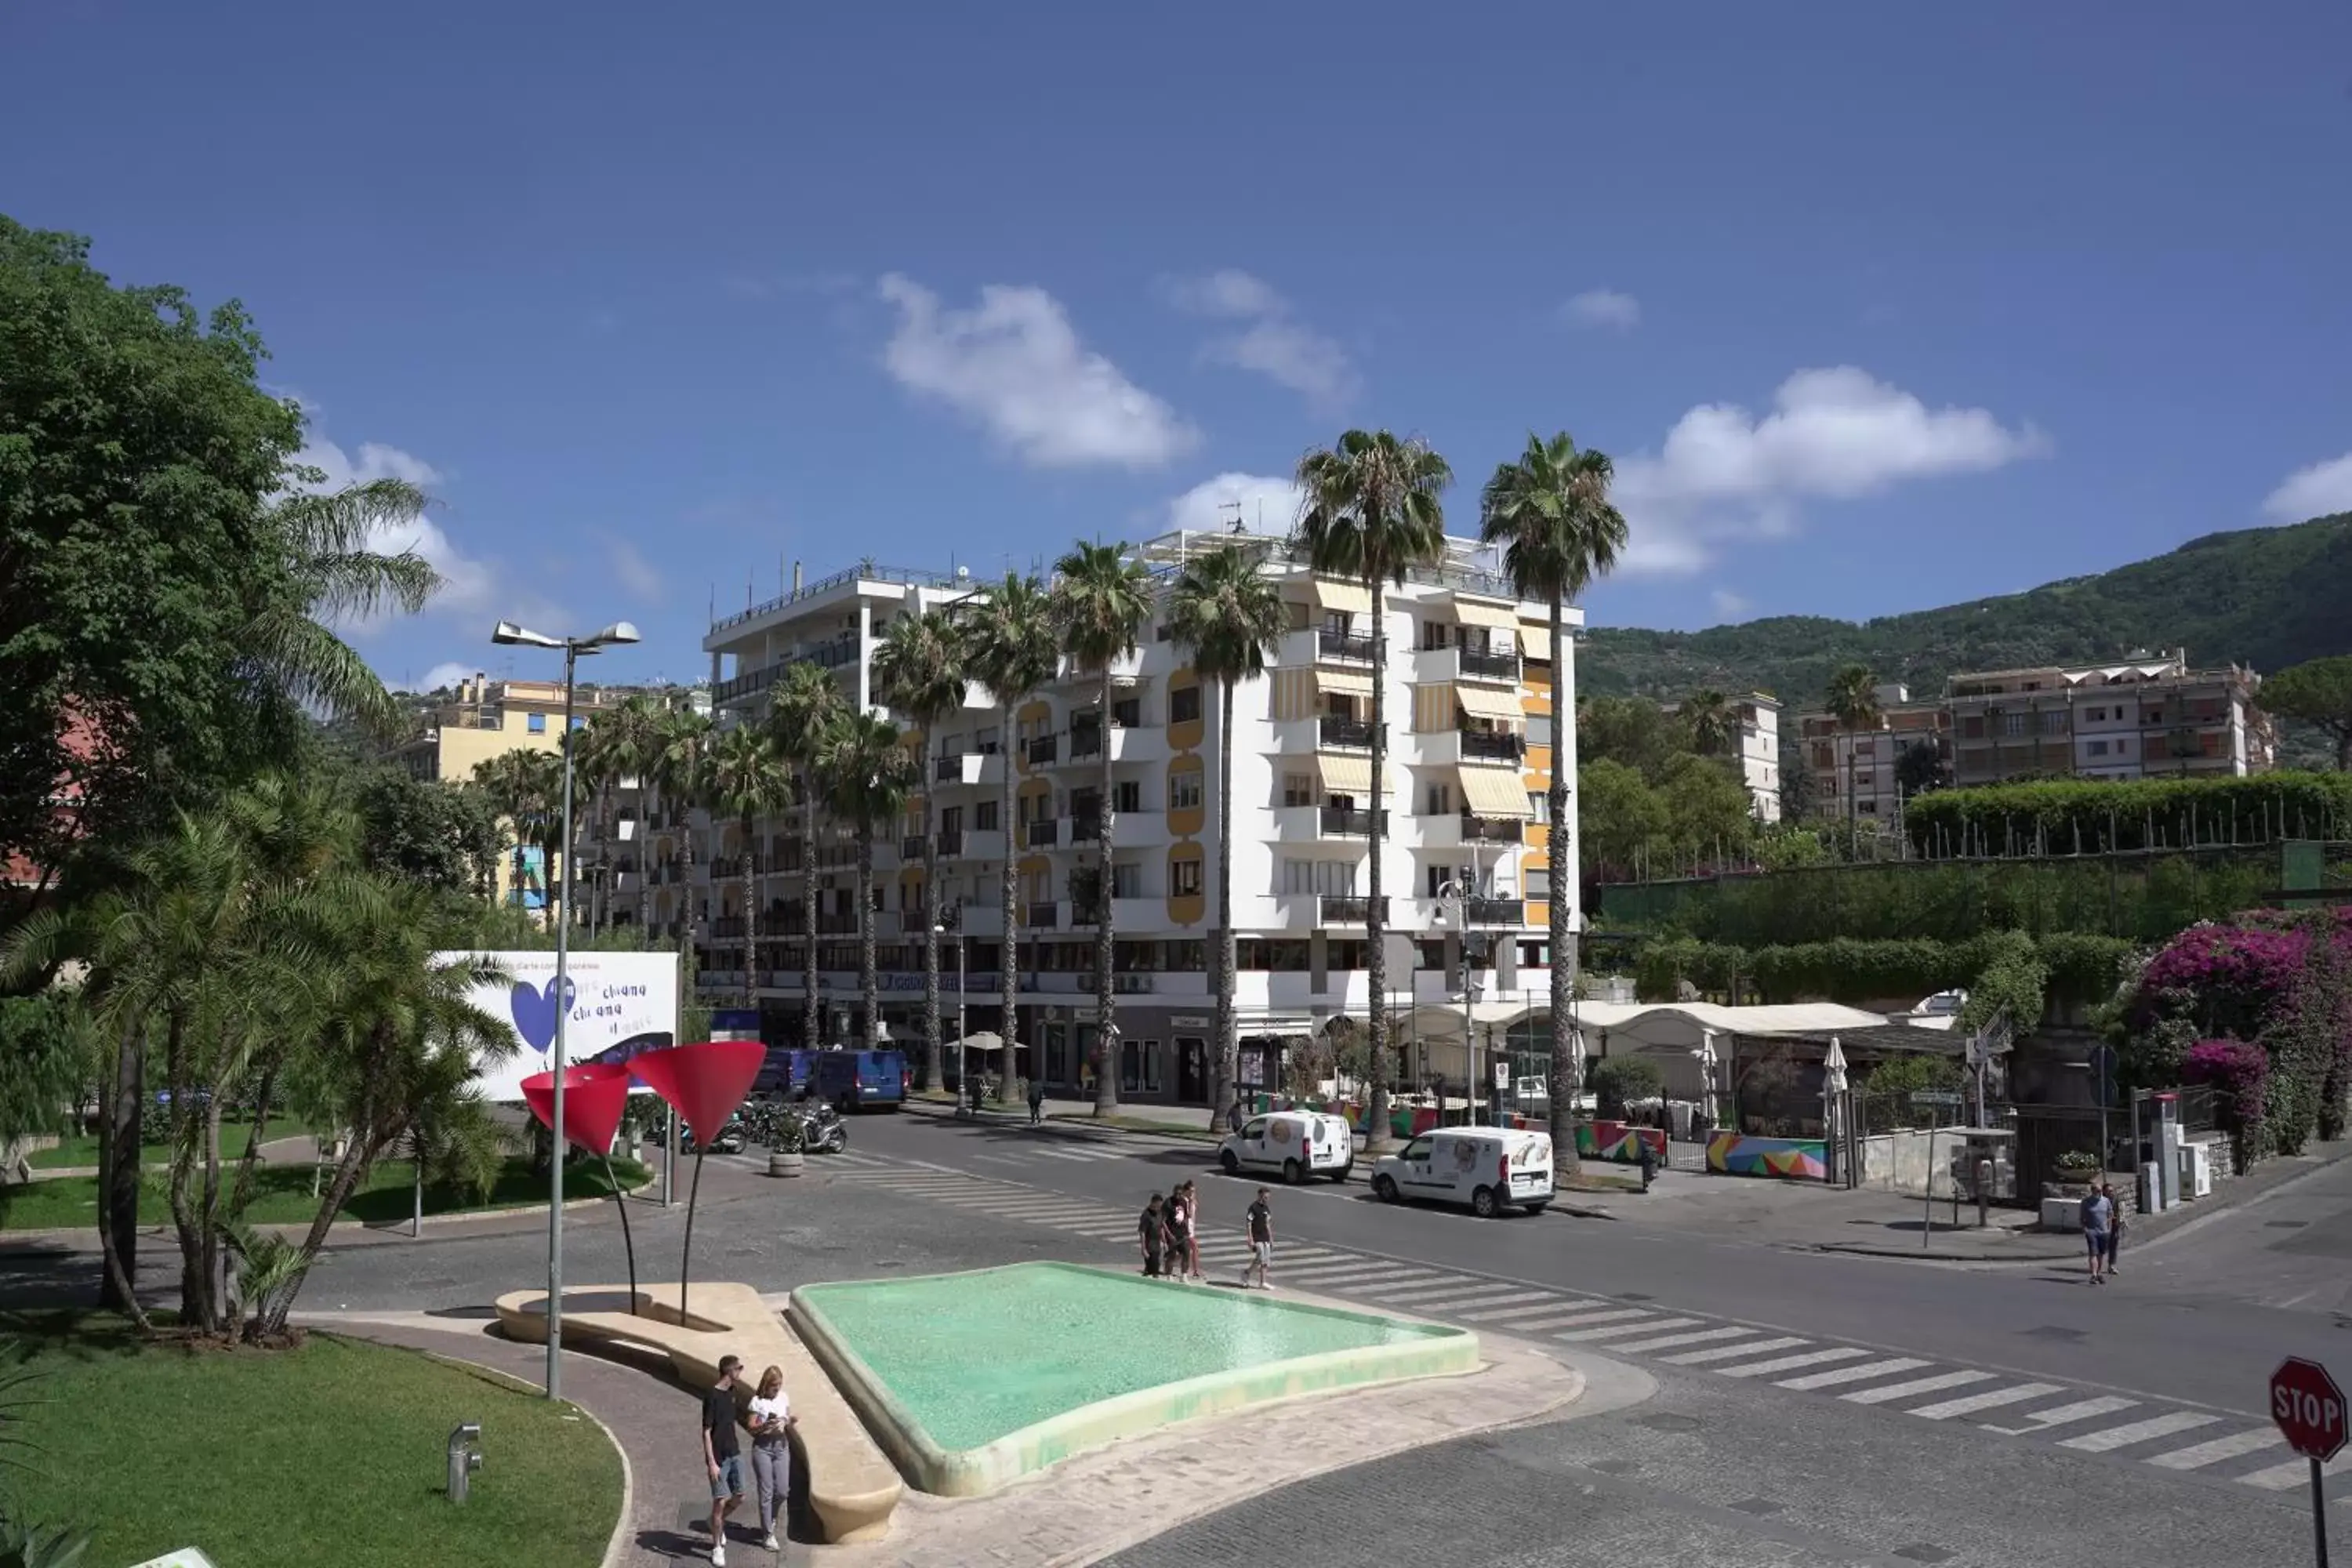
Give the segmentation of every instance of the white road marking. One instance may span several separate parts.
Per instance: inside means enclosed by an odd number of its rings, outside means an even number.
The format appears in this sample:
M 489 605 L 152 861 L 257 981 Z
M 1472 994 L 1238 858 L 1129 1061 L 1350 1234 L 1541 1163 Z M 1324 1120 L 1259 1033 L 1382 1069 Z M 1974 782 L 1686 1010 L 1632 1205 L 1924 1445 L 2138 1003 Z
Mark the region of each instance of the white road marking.
M 1656 1314 L 1646 1309 L 1603 1308 L 1597 1310 L 1588 1307 L 1560 1320 L 1563 1326 L 1588 1327 L 1607 1323 L 1639 1321 L 1645 1323 L 1655 1320 Z
M 1558 1311 L 1566 1303 L 1556 1298 L 1542 1305 L 1528 1307 L 1515 1307 L 1507 1309 L 1459 1314 L 1465 1321 L 1477 1322 L 1505 1322 Z
M 1887 1361 L 1868 1363 L 1859 1366 L 1846 1366 L 1777 1382 L 1777 1386 L 1796 1391 L 1810 1391 L 1884 1377 L 1915 1370 L 1929 1364 L 1927 1361 L 1912 1358 L 1896 1358 Z
M 2118 1396 L 2101 1396 L 2068 1405 L 2027 1414 L 2025 1426 L 2004 1427 L 1984 1423 L 1985 1429 L 2005 1435 L 2022 1435 L 2041 1432 L 2052 1427 L 2136 1407 L 2140 1401 Z
M 1667 1365 L 1701 1365 L 1786 1349 L 1798 1349 L 1811 1342 L 1797 1337 L 1783 1337 L 1759 1342 L 1678 1354 L 1662 1358 Z
M 2062 1442 L 2057 1446 L 2086 1452 L 2107 1452 L 2140 1442 L 2213 1424 L 2222 1418 L 2217 1415 L 2178 1410 L 2124 1426 L 2083 1435 Z
M 1880 1388 L 1856 1391 L 1839 1396 L 1845 1401 L 1867 1405 L 1874 1405 L 1990 1380 L 1996 1374 L 1988 1372 L 1961 1370 Z
M 1916 1417 L 1929 1420 L 1944 1420 L 2063 1392 L 2062 1385 L 2039 1383 L 2026 1384 L 1977 1394 L 1914 1409 L 1906 1413 Z
M 1723 1328 L 1705 1331 L 1674 1334 L 1661 1339 L 1623 1342 L 1612 1347 L 1614 1353 L 1647 1353 L 1682 1346 L 1748 1337 L 1757 1331 L 1743 1328 Z
M 1597 1342 L 1653 1333 L 1664 1330 L 1691 1327 L 1703 1320 L 1685 1318 L 1668 1318 L 1646 1322 L 1626 1323 L 1597 1328 L 1580 1329 L 1554 1334 L 1553 1338 L 1562 1341 L 1580 1342 Z
M 2282 1445 L 2283 1440 L 2273 1428 L 2256 1428 L 2200 1443 L 2191 1447 L 2147 1458 L 2144 1462 L 2167 1469 L 2188 1470 Z
M 1876 1353 L 1868 1350 L 1851 1347 L 1835 1347 L 1829 1349 L 1773 1359 L 1760 1363 L 1717 1368 L 1722 1375 L 1738 1378 L 1760 1376 L 1836 1361 L 1847 1361 Z

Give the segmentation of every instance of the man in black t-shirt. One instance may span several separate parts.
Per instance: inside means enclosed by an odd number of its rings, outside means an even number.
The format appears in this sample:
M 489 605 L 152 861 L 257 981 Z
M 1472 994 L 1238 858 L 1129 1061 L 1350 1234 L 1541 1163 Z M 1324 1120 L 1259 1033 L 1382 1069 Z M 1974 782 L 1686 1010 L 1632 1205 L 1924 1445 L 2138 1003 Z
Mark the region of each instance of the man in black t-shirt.
M 1139 1233 L 1145 1278 L 1157 1278 L 1161 1276 L 1163 1248 L 1167 1240 L 1166 1221 L 1162 1209 L 1161 1195 L 1154 1194 L 1139 1217 Z
M 701 1426 L 703 1456 L 711 1488 L 709 1530 L 712 1539 L 709 1561 L 715 1565 L 725 1564 L 725 1523 L 727 1516 L 745 1501 L 743 1461 L 739 1442 L 739 1410 L 737 1387 L 742 1364 L 739 1358 L 729 1354 L 719 1362 L 718 1381 L 704 1395 Z
M 1242 1284 L 1244 1289 L 1251 1288 L 1251 1273 L 1257 1275 L 1257 1289 L 1270 1289 L 1270 1266 L 1273 1238 L 1269 1202 L 1269 1190 L 1262 1185 L 1245 1213 L 1251 1260 L 1243 1272 Z

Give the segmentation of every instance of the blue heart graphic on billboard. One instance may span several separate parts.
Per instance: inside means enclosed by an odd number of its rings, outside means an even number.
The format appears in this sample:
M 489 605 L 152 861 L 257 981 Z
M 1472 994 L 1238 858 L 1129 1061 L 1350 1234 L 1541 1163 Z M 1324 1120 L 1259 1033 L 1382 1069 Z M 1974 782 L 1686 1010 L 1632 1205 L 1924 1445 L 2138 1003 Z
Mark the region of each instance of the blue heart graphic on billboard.
M 552 1046 L 561 1010 L 556 1000 L 557 982 L 551 977 L 541 988 L 524 983 L 515 983 L 510 993 L 509 1008 L 516 1028 L 525 1041 L 543 1054 Z M 576 999 L 577 984 L 567 980 L 567 1000 Z

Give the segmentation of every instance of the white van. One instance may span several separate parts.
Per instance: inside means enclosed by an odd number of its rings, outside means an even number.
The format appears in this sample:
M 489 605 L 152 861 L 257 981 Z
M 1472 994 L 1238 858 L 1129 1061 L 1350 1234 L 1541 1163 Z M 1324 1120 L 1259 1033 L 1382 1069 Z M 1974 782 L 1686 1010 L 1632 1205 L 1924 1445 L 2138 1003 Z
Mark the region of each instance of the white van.
M 1554 1193 L 1552 1146 L 1549 1134 L 1537 1131 L 1467 1127 L 1435 1130 L 1413 1138 L 1398 1152 L 1378 1160 L 1371 1184 L 1376 1195 L 1385 1201 L 1428 1200 L 1465 1205 L 1484 1218 L 1515 1206 L 1535 1214 L 1549 1204 Z
M 1218 1161 L 1224 1173 L 1234 1175 L 1245 1168 L 1279 1171 L 1286 1183 L 1298 1184 L 1316 1174 L 1344 1183 L 1351 1170 L 1354 1152 L 1352 1131 L 1344 1118 L 1328 1113 L 1292 1110 L 1273 1112 L 1251 1118 L 1239 1131 L 1225 1137 L 1219 1145 Z

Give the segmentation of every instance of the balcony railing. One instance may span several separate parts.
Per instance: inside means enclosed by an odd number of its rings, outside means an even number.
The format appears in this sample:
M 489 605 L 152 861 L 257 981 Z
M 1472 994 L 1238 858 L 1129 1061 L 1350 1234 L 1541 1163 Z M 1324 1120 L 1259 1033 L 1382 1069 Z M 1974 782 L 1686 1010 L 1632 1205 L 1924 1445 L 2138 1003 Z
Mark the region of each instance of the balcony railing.
M 1508 731 L 1475 731 L 1465 728 L 1459 731 L 1462 756 L 1517 762 L 1524 756 L 1525 743 L 1521 735 Z
M 940 782 L 961 780 L 963 758 L 960 755 L 939 757 L 935 763 L 934 779 Z
M 1518 657 L 1512 653 L 1499 653 L 1463 647 L 1458 651 L 1459 668 L 1465 673 L 1517 680 L 1520 672 Z
M 902 861 L 910 862 L 919 860 L 925 856 L 927 840 L 923 835 L 910 835 L 903 837 L 900 842 L 900 855 Z
M 1318 658 L 1370 662 L 1373 658 L 1373 637 L 1369 634 L 1346 633 L 1325 628 L 1318 628 L 1317 648 Z
M 1324 806 L 1319 810 L 1319 830 L 1324 836 L 1368 837 L 1372 833 L 1374 814 L 1367 809 Z M 1378 814 L 1381 832 L 1387 834 L 1390 814 L 1383 810 Z
M 1471 925 L 1518 925 L 1524 923 L 1525 909 L 1523 900 L 1513 899 L 1479 898 L 1466 900 L 1465 919 Z
M 1319 727 L 1319 742 L 1325 747 L 1350 749 L 1370 749 L 1371 742 L 1371 727 L 1369 721 L 1328 714 L 1321 717 Z
M 1059 819 L 1050 818 L 1033 819 L 1024 826 L 1024 843 L 1029 847 L 1052 847 L 1057 843 L 1059 836 Z
M 1073 761 L 1100 756 L 1103 747 L 1103 731 L 1099 725 L 1084 727 L 1074 727 L 1070 732 L 1069 758 Z
M 1129 994 L 1151 993 L 1156 988 L 1156 974 L 1134 971 L 1113 973 L 1113 989 L 1115 994 Z
M 1372 901 L 1369 897 L 1355 895 L 1325 895 L 1318 898 L 1318 916 L 1321 924 L 1360 925 L 1368 922 Z M 1384 895 L 1380 901 L 1383 921 L 1387 918 L 1389 900 Z
M 960 855 L 963 850 L 964 833 L 961 828 L 940 830 L 934 835 L 937 855 L 943 858 Z
M 1033 901 L 1024 911 L 1024 923 L 1028 929 L 1038 930 L 1059 929 L 1059 904 L 1051 900 Z
M 1068 842 L 1072 844 L 1096 842 L 1101 837 L 1101 816 L 1097 814 L 1081 814 L 1071 816 Z
M 856 913 L 819 914 L 817 921 L 817 931 L 820 935 L 836 935 L 856 934 L 858 931 L 858 921 Z
M 1460 837 L 1465 841 L 1520 843 L 1524 836 L 1524 823 L 1515 819 L 1492 819 L 1475 816 L 1465 812 L 1460 816 Z
M 1058 757 L 1059 736 L 1054 732 L 1033 737 L 1026 744 L 1025 755 L 1028 762 L 1033 765 L 1055 763 Z

